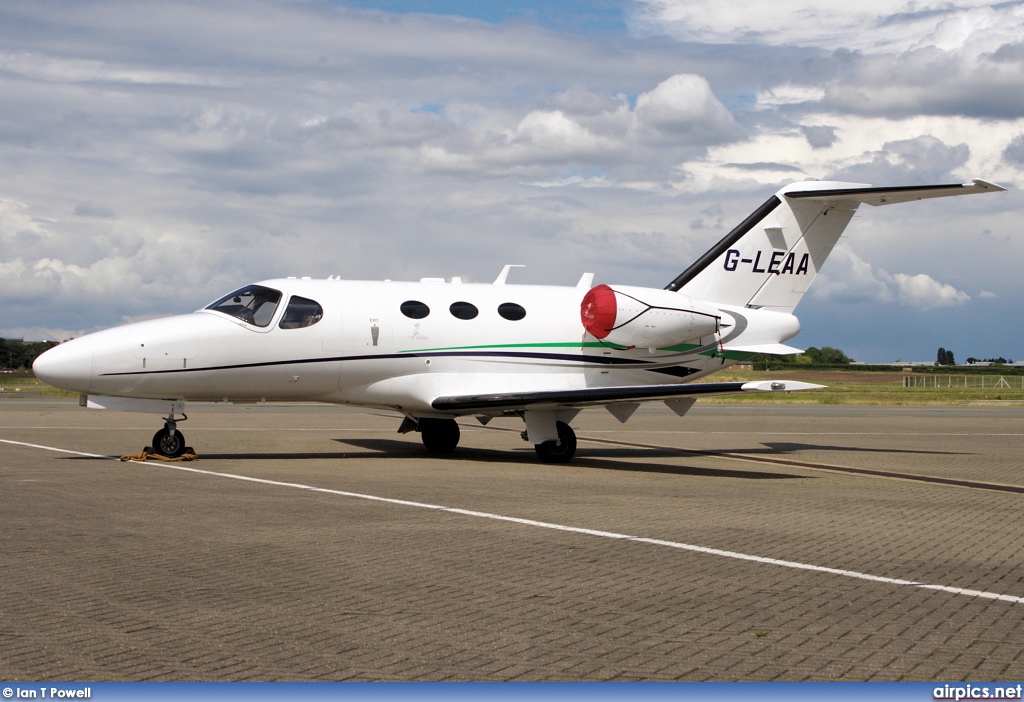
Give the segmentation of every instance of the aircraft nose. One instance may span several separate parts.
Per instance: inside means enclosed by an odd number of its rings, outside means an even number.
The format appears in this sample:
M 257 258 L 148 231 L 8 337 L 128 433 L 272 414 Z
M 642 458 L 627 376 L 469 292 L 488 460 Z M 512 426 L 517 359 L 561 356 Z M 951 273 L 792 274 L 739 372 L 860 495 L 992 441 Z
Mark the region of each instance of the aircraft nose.
M 33 370 L 37 378 L 48 384 L 61 389 L 81 393 L 87 393 L 91 384 L 93 369 L 93 358 L 92 349 L 85 345 L 77 343 L 73 340 L 53 348 L 40 355 L 33 363 Z

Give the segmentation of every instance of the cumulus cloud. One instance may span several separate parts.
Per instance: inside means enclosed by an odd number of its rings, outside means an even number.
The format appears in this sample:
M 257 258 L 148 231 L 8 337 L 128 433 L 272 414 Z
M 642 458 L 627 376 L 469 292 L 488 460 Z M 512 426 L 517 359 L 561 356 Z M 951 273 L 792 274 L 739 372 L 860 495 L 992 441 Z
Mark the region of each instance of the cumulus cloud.
M 925 310 L 962 305 L 971 300 L 970 296 L 951 285 L 939 282 L 927 274 L 890 273 L 867 262 L 858 255 L 847 245 L 840 244 L 835 248 L 823 271 L 814 282 L 810 293 L 820 301 L 849 303 L 870 302 L 887 304 L 897 301 L 903 305 L 920 310 Z
M 613 151 L 620 145 L 614 140 L 595 135 L 559 110 L 554 111 L 532 111 L 521 120 L 513 131 L 508 133 L 507 144 L 513 148 L 513 153 L 509 153 L 505 156 L 514 161 L 561 160 L 598 158 Z
M 488 173 L 492 176 L 510 174 L 537 176 L 554 165 L 562 168 L 600 165 L 603 171 L 616 171 L 620 176 L 614 179 L 603 174 L 595 179 L 575 175 L 560 179 L 529 180 L 551 188 L 556 185 L 617 186 L 643 190 L 655 187 L 648 178 L 667 179 L 678 160 L 703 152 L 712 144 L 734 140 L 743 134 L 732 114 L 716 96 L 706 78 L 692 74 L 677 74 L 638 94 L 632 107 L 624 96 L 601 95 L 576 88 L 552 97 L 547 101 L 559 108 L 532 110 L 509 126 L 511 115 L 491 114 L 470 121 L 460 129 L 437 133 L 420 148 L 420 165 L 428 170 Z
M 737 135 L 737 125 L 731 113 L 715 96 L 706 78 L 691 74 L 678 74 L 667 79 L 648 92 L 643 93 L 637 97 L 635 111 L 636 121 L 640 129 L 649 128 L 666 138 L 706 144 L 727 140 Z
M 955 288 L 951 285 L 942 283 L 925 274 L 910 275 L 901 273 L 896 273 L 892 277 L 900 302 L 909 306 L 921 309 L 930 309 L 964 304 L 971 299 L 968 294 Z
M 835 247 L 826 264 L 815 280 L 810 290 L 810 295 L 822 301 L 837 302 L 861 302 L 866 301 L 888 303 L 895 299 L 893 289 L 889 282 L 889 276 L 876 270 L 871 264 L 864 260 L 847 246 L 840 244 Z
M 768 5 L 754 0 L 739 0 L 729 3 L 697 4 L 683 0 L 638 0 L 639 10 L 632 19 L 636 32 L 667 34 L 680 40 L 713 43 L 756 43 L 813 46 L 831 50 L 840 47 L 867 52 L 900 52 L 932 45 L 945 50 L 959 49 L 969 45 L 999 45 L 1017 40 L 1024 25 L 1024 14 L 1017 5 L 990 0 L 914 1 L 899 4 L 878 0 L 850 4 L 836 3 L 829 0 L 785 0 Z
M 1003 157 L 1006 161 L 1015 165 L 1024 165 L 1024 134 L 1014 137 L 1013 139 L 1003 152 Z
M 881 182 L 901 184 L 920 183 L 938 183 L 956 179 L 951 174 L 966 164 L 970 156 L 970 147 L 966 144 L 947 145 L 932 135 L 925 135 L 918 138 L 884 143 L 880 150 L 862 154 L 857 162 L 844 166 L 830 175 L 837 180 L 851 180 L 857 182 Z
M 803 125 L 801 130 L 811 147 L 815 149 L 822 149 L 830 147 L 836 142 L 838 138 L 835 127 L 816 125 Z

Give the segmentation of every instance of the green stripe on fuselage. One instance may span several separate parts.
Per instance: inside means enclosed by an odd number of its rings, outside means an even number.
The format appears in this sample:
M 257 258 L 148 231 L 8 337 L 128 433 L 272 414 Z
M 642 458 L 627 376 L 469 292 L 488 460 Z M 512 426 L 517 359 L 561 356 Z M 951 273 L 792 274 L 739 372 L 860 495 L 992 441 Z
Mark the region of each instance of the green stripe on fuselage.
M 615 350 L 627 350 L 629 347 L 599 342 L 547 342 L 542 343 L 499 344 L 446 347 L 400 350 L 399 353 L 449 352 L 454 351 L 461 351 L 494 349 L 561 348 L 609 348 Z
M 478 345 L 399 350 L 402 354 L 483 350 L 516 349 L 548 349 L 559 348 L 598 349 L 602 348 L 620 351 L 630 350 L 630 347 L 614 344 L 599 342 L 546 342 L 538 343 L 500 344 Z M 700 353 L 702 355 L 715 358 L 722 358 L 741 361 L 749 358 L 754 354 L 747 352 L 722 351 L 717 349 L 712 349 Z M 684 353 L 696 350 L 701 346 L 694 344 L 679 344 L 668 347 L 661 348 L 657 350 L 679 353 Z

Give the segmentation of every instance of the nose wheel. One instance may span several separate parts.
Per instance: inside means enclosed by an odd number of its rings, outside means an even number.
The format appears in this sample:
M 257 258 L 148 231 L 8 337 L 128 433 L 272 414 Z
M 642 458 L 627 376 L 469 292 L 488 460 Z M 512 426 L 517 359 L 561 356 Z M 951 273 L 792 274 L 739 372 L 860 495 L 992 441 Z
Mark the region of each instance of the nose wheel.
M 161 455 L 171 458 L 177 458 L 184 454 L 186 448 L 184 436 L 180 431 L 172 430 L 165 426 L 156 433 L 152 440 L 152 448 Z
M 187 420 L 187 415 L 183 415 L 181 420 L 176 420 L 173 415 L 168 415 L 163 428 L 156 432 L 152 440 L 152 447 L 147 447 L 146 452 L 158 454 L 168 458 L 177 458 L 193 450 L 186 446 L 184 435 L 177 428 L 177 422 Z

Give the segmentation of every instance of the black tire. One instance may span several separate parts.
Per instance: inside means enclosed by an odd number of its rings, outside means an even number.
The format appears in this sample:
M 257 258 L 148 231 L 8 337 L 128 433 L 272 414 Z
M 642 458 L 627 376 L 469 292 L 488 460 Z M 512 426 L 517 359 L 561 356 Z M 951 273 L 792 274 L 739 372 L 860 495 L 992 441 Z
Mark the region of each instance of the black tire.
M 177 458 L 184 454 L 186 446 L 183 434 L 177 430 L 172 435 L 168 428 L 164 427 L 155 434 L 152 440 L 152 446 L 155 452 L 166 457 L 173 458 Z
M 535 445 L 535 450 L 540 460 L 546 463 L 567 463 L 574 457 L 577 446 L 576 434 L 569 425 L 563 422 L 557 422 L 556 426 L 559 438 L 557 441 L 548 441 Z
M 444 454 L 451 453 L 458 445 L 460 438 L 460 428 L 454 419 L 446 419 L 426 418 L 419 420 L 418 426 L 423 444 L 429 453 Z

